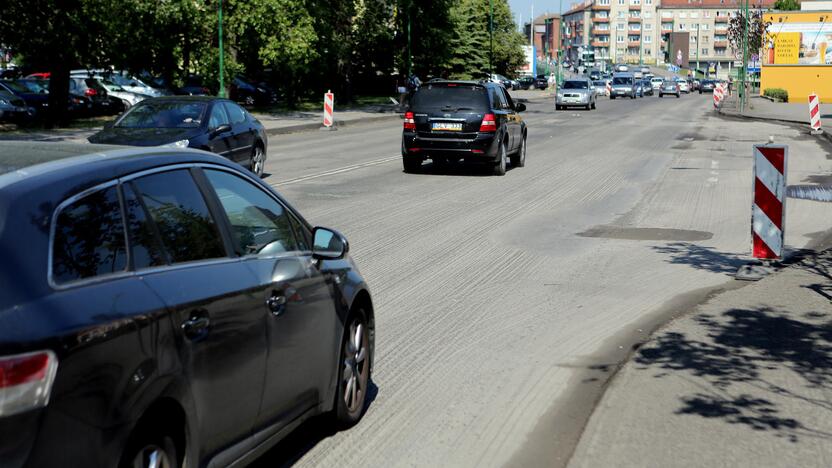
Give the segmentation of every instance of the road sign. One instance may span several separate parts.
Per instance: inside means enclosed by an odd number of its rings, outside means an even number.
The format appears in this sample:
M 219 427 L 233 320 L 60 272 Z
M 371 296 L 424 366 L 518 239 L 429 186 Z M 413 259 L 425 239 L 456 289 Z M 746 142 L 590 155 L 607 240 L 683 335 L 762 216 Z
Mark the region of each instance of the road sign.
M 752 254 L 754 258 L 767 259 L 782 258 L 785 224 L 786 173 L 788 154 L 788 145 L 754 145 L 753 149 L 754 167 L 754 180 L 752 214 Z

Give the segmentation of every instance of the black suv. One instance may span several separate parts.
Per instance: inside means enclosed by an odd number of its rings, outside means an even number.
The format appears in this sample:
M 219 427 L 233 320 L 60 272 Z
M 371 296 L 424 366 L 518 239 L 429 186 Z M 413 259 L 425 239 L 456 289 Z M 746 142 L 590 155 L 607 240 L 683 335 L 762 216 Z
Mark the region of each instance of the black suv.
M 525 163 L 526 141 L 526 124 L 518 113 L 526 109 L 524 103 L 516 104 L 502 85 L 490 82 L 450 81 L 432 81 L 421 87 L 414 95 L 404 121 L 402 147 L 403 164 L 405 172 L 417 172 L 425 159 L 431 159 L 437 166 L 453 161 L 477 162 L 493 164 L 495 175 L 505 175 L 509 156 L 513 167 L 522 167 Z
M 371 296 L 348 253 L 348 242 L 334 230 L 311 226 L 265 182 L 224 158 L 203 151 L 169 148 L 130 148 L 56 143 L 0 142 L 0 320 L 0 465 L 4 467 L 180 467 L 185 459 L 189 467 L 245 465 L 311 415 L 331 412 L 333 420 L 349 426 L 361 418 L 369 388 L 375 334 Z

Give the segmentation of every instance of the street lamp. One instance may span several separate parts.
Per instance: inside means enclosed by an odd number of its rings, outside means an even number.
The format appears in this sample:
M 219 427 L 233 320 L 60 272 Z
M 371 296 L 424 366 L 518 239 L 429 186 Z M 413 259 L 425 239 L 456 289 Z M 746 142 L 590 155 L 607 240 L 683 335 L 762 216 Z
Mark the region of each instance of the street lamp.
M 223 21 L 222 16 L 222 0 L 219 0 L 218 9 L 218 32 L 219 54 L 219 89 L 218 96 L 222 98 L 227 97 L 225 96 L 224 77 L 224 59 L 223 40 L 222 25 Z

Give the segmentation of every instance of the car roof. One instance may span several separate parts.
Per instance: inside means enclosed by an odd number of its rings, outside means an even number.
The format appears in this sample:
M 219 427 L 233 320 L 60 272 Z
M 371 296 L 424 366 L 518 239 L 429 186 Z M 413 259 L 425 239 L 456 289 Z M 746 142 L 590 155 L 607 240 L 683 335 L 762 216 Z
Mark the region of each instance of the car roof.
M 200 95 L 198 96 L 185 95 L 181 96 L 168 96 L 156 97 L 143 100 L 142 103 L 147 103 L 165 101 L 196 102 L 210 102 L 221 101 L 232 102 L 228 99 L 214 96 L 204 96 Z
M 1 141 L 0 146 L 0 154 L 4 154 L 0 161 L 0 175 L 15 171 L 23 170 L 33 166 L 88 154 L 103 150 L 116 149 L 123 149 L 123 147 L 107 145 L 95 145 L 57 142 L 7 141 Z

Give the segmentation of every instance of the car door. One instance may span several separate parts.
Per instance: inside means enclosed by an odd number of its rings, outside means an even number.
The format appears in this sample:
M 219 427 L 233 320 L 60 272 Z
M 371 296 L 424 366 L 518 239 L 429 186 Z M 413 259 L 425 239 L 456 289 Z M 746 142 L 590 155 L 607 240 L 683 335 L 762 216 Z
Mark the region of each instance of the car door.
M 511 136 L 512 146 L 510 147 L 510 151 L 514 151 L 518 149 L 522 141 L 522 136 L 521 123 L 522 119 L 516 110 L 515 105 L 507 90 L 503 89 L 502 92 L 506 107 L 506 111 L 508 115 L 509 126 L 511 131 Z
M 189 384 L 196 416 L 192 423 L 199 437 L 200 459 L 236 443 L 250 435 L 258 411 L 263 390 L 267 349 L 264 329 L 266 322 L 262 298 L 257 292 L 255 276 L 239 259 L 228 256 L 230 242 L 221 233 L 216 212 L 212 210 L 192 176 L 192 170 L 185 168 L 135 176 L 123 184 L 123 195 L 131 244 L 144 246 L 132 252 L 132 262 L 142 279 L 167 304 L 177 337 L 182 373 Z
M 495 116 L 498 121 L 498 128 L 502 128 L 506 144 L 506 149 L 510 152 L 513 147 L 513 133 L 510 118 L 510 114 L 507 110 L 507 101 L 501 89 L 495 86 L 489 87 L 489 94 L 490 94 Z
M 229 118 L 233 133 L 232 142 L 233 147 L 234 161 L 247 166 L 252 155 L 254 141 L 256 136 L 254 126 L 246 117 L 245 111 L 236 104 L 231 102 L 222 102 Z
M 305 411 L 317 406 L 333 381 L 340 341 L 339 325 L 331 278 L 321 273 L 319 261 L 313 260 L 307 235 L 297 231 L 292 214 L 278 199 L 245 176 L 220 169 L 204 168 L 204 174 L 226 216 L 235 249 L 257 278 L 256 292 L 267 316 L 265 327 L 268 343 L 268 352 L 266 360 L 266 379 L 257 427 L 276 430 L 293 420 Z
M 233 161 L 235 157 L 234 152 L 235 143 L 233 133 L 229 117 L 225 108 L 220 101 L 213 103 L 211 107 L 208 128 L 208 135 L 205 149 L 209 151 L 227 158 Z

